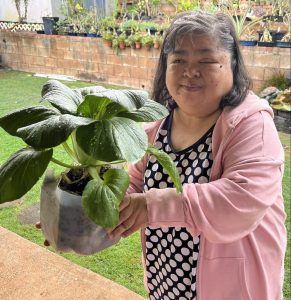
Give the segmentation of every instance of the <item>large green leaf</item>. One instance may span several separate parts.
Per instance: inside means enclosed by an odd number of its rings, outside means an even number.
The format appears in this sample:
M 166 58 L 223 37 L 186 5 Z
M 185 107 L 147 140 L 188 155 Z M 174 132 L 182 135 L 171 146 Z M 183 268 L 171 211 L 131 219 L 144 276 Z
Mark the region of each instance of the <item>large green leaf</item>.
M 94 95 L 101 99 L 104 98 L 120 104 L 120 105 L 124 107 L 129 111 L 131 111 L 142 107 L 146 102 L 148 98 L 148 93 L 142 90 L 107 90 L 94 94 Z
M 83 99 L 81 93 L 71 89 L 60 82 L 56 80 L 50 80 L 46 83 L 45 83 L 42 89 L 42 101 L 47 101 L 53 106 L 57 108 L 61 113 L 66 114 L 71 114 L 75 115 L 77 111 L 79 105 Z
M 129 185 L 129 177 L 126 171 L 122 169 L 109 169 L 104 175 L 104 181 L 98 180 L 93 179 L 87 184 L 82 196 L 83 206 L 85 212 L 92 221 L 101 226 L 105 228 L 110 228 L 114 227 L 118 224 L 119 218 L 119 206 L 124 197 L 126 191 Z
M 96 121 L 86 126 L 80 126 L 76 131 L 76 140 L 79 146 L 89 155 L 91 155 L 97 160 L 108 162 L 119 160 L 125 160 L 132 163 L 141 159 L 145 153 L 148 145 L 148 141 L 146 133 L 140 124 L 128 119 L 116 117 L 109 120 Z
M 119 115 L 117 116 L 131 119 L 137 122 L 150 122 L 155 121 L 161 119 L 165 117 L 169 114 L 169 112 L 166 107 L 160 104 L 155 101 L 148 99 L 143 107 L 140 108 L 134 111 L 128 112 L 121 112 L 117 114 Z
M 83 125 L 86 125 L 94 121 L 90 119 L 66 114 L 67 115 L 60 115 L 54 116 L 43 121 L 21 128 L 17 132 L 18 136 L 19 136 L 29 145 L 39 149 L 49 148 L 54 147 L 66 141 L 68 137 L 76 127 Z
M 10 134 L 14 136 L 18 136 L 17 131 L 19 128 L 31 125 L 55 116 L 59 115 L 59 113 L 53 109 L 45 107 L 46 106 L 37 106 L 33 107 L 29 107 L 24 109 L 20 109 L 8 114 L 1 118 L 0 119 L 0 126 Z
M 123 106 L 107 98 L 101 98 L 95 95 L 87 95 L 84 100 L 79 106 L 77 111 L 78 115 L 83 115 L 81 116 L 92 118 L 96 120 L 109 119 L 115 116 L 120 112 L 124 111 L 128 111 Z
M 163 151 L 156 148 L 152 145 L 149 145 L 149 146 L 146 152 L 155 156 L 164 169 L 168 174 L 172 180 L 175 186 L 178 193 L 182 193 L 182 186 L 178 172 L 171 158 L 168 154 Z
M 51 159 L 53 154 L 53 150 L 51 149 L 43 151 L 37 151 L 34 149 L 29 147 L 20 150 L 10 157 L 0 168 L 0 203 L 11 201 L 19 198 L 32 188 L 45 171 Z

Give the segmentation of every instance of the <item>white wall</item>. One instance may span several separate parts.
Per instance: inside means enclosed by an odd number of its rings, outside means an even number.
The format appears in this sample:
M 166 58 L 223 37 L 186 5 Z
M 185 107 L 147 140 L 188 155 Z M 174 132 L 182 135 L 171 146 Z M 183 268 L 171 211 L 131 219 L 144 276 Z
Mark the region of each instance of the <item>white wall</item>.
M 62 0 L 29 0 L 28 5 L 27 22 L 33 22 L 42 23 L 42 16 L 53 16 L 55 17 L 60 15 L 58 8 Z M 0 21 L 18 21 L 18 16 L 14 1 L 15 0 L 0 0 Z M 24 8 L 22 5 L 22 15 L 24 15 Z

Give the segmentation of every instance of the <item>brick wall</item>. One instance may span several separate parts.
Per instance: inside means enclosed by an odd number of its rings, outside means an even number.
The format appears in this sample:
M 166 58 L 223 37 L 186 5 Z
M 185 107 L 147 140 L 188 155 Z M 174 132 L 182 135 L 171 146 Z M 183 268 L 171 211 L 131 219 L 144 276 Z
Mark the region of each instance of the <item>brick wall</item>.
M 91 81 L 102 82 L 138 88 L 150 89 L 153 79 L 155 67 L 159 56 L 159 50 L 153 48 L 149 51 L 143 48 L 138 50 L 127 48 L 124 50 L 120 50 L 118 54 L 113 49 L 108 47 L 101 38 L 44 35 L 26 32 L 13 32 L 1 30 L 0 33 L 0 57 L 2 65 L 17 70 L 37 73 L 70 75 L 80 79 Z M 254 82 L 254 91 L 258 91 L 264 81 L 270 77 L 274 72 L 282 72 L 287 75 L 290 70 L 290 49 L 278 48 L 259 47 L 242 47 L 243 55 L 251 76 Z

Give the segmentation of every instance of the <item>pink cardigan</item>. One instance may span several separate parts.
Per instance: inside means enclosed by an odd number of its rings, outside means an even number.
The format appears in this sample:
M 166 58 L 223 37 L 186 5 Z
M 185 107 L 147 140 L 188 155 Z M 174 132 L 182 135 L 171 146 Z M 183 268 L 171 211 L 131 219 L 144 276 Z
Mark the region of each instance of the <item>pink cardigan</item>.
M 200 235 L 200 249 L 198 261 L 196 287 L 198 300 L 277 300 L 282 299 L 282 291 L 284 268 L 284 255 L 286 247 L 286 230 L 284 224 L 286 216 L 284 212 L 281 183 L 283 172 L 284 153 L 275 127 L 272 119 L 273 115 L 268 103 L 250 92 L 244 102 L 234 109 L 225 108 L 214 127 L 212 147 L 214 160 L 209 183 L 183 185 L 183 194 L 177 194 L 174 188 L 152 189 L 146 192 L 149 220 L 149 226 L 156 227 L 184 226 L 194 235 Z M 131 182 L 128 192 L 143 192 L 143 179 L 147 156 L 141 161 L 129 167 Z M 154 143 L 162 121 L 146 124 L 146 129 L 150 143 Z M 144 233 L 142 229 L 142 240 L 143 254 L 145 255 Z

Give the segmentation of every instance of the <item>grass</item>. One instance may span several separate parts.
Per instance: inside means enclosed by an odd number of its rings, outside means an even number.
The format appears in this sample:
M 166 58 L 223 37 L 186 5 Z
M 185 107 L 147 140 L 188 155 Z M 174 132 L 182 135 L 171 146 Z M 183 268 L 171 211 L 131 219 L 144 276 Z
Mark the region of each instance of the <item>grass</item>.
M 62 254 L 61 255 L 77 264 L 93 271 L 122 285 L 143 296 L 147 296 L 143 286 L 143 273 L 141 263 L 141 257 L 140 238 L 138 232 L 129 238 L 121 240 L 118 244 L 97 254 L 89 256 L 81 256 L 70 253 Z M 44 78 L 33 77 L 32 74 L 12 71 L 0 71 L 0 116 L 14 109 L 37 104 L 40 98 L 40 92 L 42 85 L 48 80 Z M 15 207 L 0 209 L 0 226 L 4 227 L 37 244 L 43 246 L 43 237 L 40 231 L 36 230 L 34 225 L 21 225 L 18 219 L 19 213 L 25 208 L 39 201 L 39 194 L 41 181 L 30 191 L 26 194 L 24 202 Z M 279 133 L 281 141 L 285 149 L 286 159 L 285 171 L 283 181 L 283 192 L 286 212 L 291 212 L 290 185 L 291 179 L 290 152 L 291 146 L 290 135 L 283 133 Z M 0 160 L 0 164 L 24 145 L 22 141 L 8 135 L 5 131 L 0 128 L 0 139 L 1 143 Z M 289 237 L 285 265 L 285 273 L 284 300 L 291 299 L 291 288 L 288 284 L 291 280 L 291 246 Z M 87 86 L 92 84 L 85 82 L 67 82 L 66 80 L 65 84 L 74 88 Z M 57 149 L 56 157 L 63 159 L 65 154 L 61 149 Z M 286 222 L 288 233 L 291 232 L 291 223 L 289 215 Z M 51 165 L 56 171 L 60 171 L 55 165 Z

